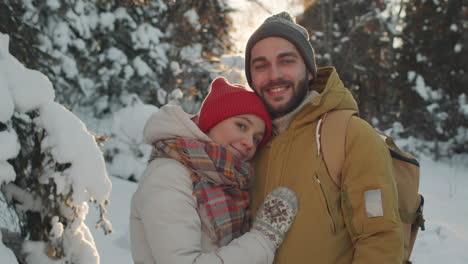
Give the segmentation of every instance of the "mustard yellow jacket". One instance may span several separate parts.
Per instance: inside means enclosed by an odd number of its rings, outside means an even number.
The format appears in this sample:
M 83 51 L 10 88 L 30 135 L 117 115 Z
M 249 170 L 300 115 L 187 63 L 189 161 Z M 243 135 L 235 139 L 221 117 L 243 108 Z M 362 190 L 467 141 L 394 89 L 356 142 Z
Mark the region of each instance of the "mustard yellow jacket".
M 256 157 L 256 181 L 252 193 L 252 210 L 254 214 L 268 193 L 278 186 L 286 186 L 292 189 L 299 195 L 299 210 L 294 223 L 282 245 L 278 250 L 275 260 L 277 264 L 297 264 L 306 263 L 329 264 L 376 264 L 401 264 L 403 256 L 403 240 L 399 215 L 396 185 L 392 176 L 391 158 L 383 142 L 368 123 L 357 117 L 352 118 L 347 128 L 345 148 L 346 157 L 342 171 L 342 186 L 338 187 L 332 182 L 322 158 L 317 152 L 316 129 L 319 117 L 322 113 L 336 109 L 357 109 L 357 105 L 351 94 L 344 86 L 333 67 L 319 68 L 317 78 L 311 88 L 321 93 L 313 101 L 305 106 L 295 117 L 286 131 L 272 138 Z M 365 192 L 377 189 L 380 193 L 383 216 L 367 217 Z

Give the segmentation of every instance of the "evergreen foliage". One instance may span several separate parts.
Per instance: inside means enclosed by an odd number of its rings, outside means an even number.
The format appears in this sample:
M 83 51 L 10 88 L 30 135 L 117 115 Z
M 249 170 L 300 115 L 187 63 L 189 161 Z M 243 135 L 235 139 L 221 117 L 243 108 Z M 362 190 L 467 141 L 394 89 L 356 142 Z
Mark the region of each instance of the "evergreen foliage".
M 200 100 L 200 96 L 193 97 L 200 91 L 204 93 L 210 82 L 204 62 L 217 58 L 232 47 L 227 35 L 231 23 L 226 16 L 228 10 L 221 1 L 103 1 L 69 0 L 61 1 L 55 6 L 49 5 L 50 1 L 38 0 L 25 3 L 23 7 L 26 11 L 21 18 L 26 22 L 37 27 L 39 43 L 30 43 L 38 45 L 41 50 L 56 59 L 57 63 L 52 66 L 52 73 L 48 76 L 54 84 L 57 91 L 57 99 L 72 110 L 82 107 L 91 107 L 94 116 L 100 117 L 126 105 L 124 97 L 134 93 L 144 102 L 160 106 L 173 99 L 182 99 L 177 102 Z M 177 88 L 181 89 L 184 99 L 176 94 L 171 98 L 171 92 Z
M 33 69 L 41 68 L 44 72 L 50 72 L 48 65 L 54 62 L 48 54 L 44 53 L 36 47 L 32 46 L 39 41 L 37 37 L 39 33 L 37 28 L 23 21 L 22 16 L 24 13 L 24 7 L 20 1 L 14 1 L 8 0 L 0 2 L 0 32 L 10 35 L 11 42 L 16 44 L 10 46 L 10 53 L 23 63 Z
M 468 44 L 467 20 L 466 16 L 468 5 L 466 1 L 424 0 L 410 0 L 398 2 L 388 0 L 370 1 L 318 0 L 311 1 L 298 21 L 308 29 L 311 34 L 311 41 L 316 51 L 318 66 L 332 65 L 336 67 L 346 87 L 350 89 L 358 100 L 361 116 L 382 130 L 390 130 L 393 135 L 405 137 L 414 136 L 424 141 L 420 149 L 436 157 L 448 157 L 455 153 L 466 153 L 468 140 L 468 110 L 465 87 L 468 82 L 466 75 L 468 69 L 466 48 Z
M 361 116 L 370 120 L 374 119 L 374 125 L 378 119 L 380 126 L 389 126 L 395 120 L 388 115 L 394 115 L 395 110 L 392 103 L 394 93 L 391 87 L 393 87 L 394 55 L 392 45 L 393 35 L 387 24 L 389 20 L 380 14 L 386 9 L 386 1 L 349 1 L 339 0 L 337 1 L 317 1 L 305 10 L 303 15 L 298 22 L 304 25 L 311 34 L 311 41 L 316 53 L 318 67 L 329 65 L 336 67 L 346 87 L 350 89 L 358 100 Z
M 398 87 L 412 87 L 405 91 L 398 89 L 398 95 L 402 109 L 401 113 L 403 122 L 408 134 L 412 134 L 429 141 L 435 142 L 431 149 L 439 156 L 450 156 L 456 153 L 468 153 L 468 123 L 467 98 L 468 92 L 466 88 L 468 83 L 468 2 L 460 0 L 446 1 L 411 0 L 404 2 L 403 7 L 404 14 L 402 21 L 404 25 L 401 36 L 402 45 L 397 49 L 398 57 Z M 445 142 L 449 144 L 439 144 Z

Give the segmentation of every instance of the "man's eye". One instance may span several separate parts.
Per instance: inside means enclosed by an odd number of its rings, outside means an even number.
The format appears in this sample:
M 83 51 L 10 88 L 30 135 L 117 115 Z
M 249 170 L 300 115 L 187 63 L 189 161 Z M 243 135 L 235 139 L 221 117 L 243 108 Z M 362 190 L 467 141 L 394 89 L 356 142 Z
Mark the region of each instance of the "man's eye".
M 268 66 L 265 64 L 255 64 L 254 67 L 256 70 L 260 70 L 265 68 Z
M 284 62 L 282 63 L 289 64 L 293 63 L 296 61 L 292 59 L 286 59 L 282 61 Z

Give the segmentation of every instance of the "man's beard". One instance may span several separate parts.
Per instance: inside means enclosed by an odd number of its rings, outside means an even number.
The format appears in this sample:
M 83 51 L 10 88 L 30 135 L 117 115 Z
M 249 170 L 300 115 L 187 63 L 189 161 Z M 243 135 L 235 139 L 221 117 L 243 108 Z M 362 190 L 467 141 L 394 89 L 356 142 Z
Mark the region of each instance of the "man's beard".
M 295 109 L 301 104 L 305 97 L 309 88 L 308 74 L 306 73 L 303 79 L 299 81 L 295 88 L 294 85 L 291 81 L 287 80 L 281 79 L 277 81 L 269 83 L 261 88 L 261 92 L 271 87 L 279 85 L 288 85 L 293 87 L 293 95 L 288 102 L 284 105 L 276 108 L 266 101 L 264 97 L 260 96 L 270 114 L 271 114 L 273 118 L 277 118 L 285 115 L 289 113 Z M 279 97 L 278 100 L 282 100 Z

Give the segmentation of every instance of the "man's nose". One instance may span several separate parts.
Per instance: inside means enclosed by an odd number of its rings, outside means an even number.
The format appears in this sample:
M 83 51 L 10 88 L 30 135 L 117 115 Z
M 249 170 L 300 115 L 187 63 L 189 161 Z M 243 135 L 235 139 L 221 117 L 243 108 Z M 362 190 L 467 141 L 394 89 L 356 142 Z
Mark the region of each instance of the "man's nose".
M 272 81 L 280 79 L 283 75 L 281 70 L 279 66 L 276 64 L 272 64 L 270 74 L 270 78 Z

